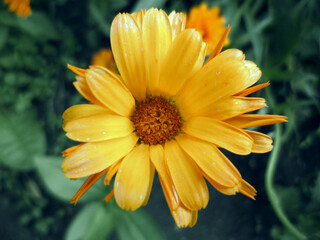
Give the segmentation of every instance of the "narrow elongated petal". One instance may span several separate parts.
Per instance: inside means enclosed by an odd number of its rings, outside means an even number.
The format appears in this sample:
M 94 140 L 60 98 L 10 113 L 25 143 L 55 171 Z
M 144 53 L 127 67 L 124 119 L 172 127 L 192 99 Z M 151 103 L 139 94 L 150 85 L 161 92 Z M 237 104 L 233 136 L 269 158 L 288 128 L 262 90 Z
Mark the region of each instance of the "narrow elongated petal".
M 240 92 L 234 95 L 236 96 L 240 96 L 244 97 L 250 94 L 258 91 L 270 85 L 270 82 L 267 82 L 262 84 L 256 85 L 254 86 L 241 91 L 242 92 Z
M 175 39 L 172 44 L 164 60 L 164 63 L 161 67 L 159 87 L 163 96 L 170 97 L 175 95 L 180 89 L 187 79 L 191 77 L 201 66 L 197 64 L 202 47 L 202 38 L 200 34 L 193 29 L 186 29 L 179 34 Z
M 261 126 L 274 124 L 278 123 L 287 122 L 287 117 L 278 115 L 265 115 L 249 114 L 245 114 L 236 117 L 225 120 L 225 122 L 239 128 L 247 128 Z
M 84 183 L 81 187 L 73 197 L 70 201 L 72 203 L 76 204 L 85 193 L 101 178 L 108 170 L 108 168 L 98 173 L 92 175 L 88 177 Z
M 223 120 L 230 118 L 249 112 L 257 110 L 268 105 L 265 104 L 265 99 L 261 98 L 248 98 L 242 97 L 232 96 L 227 98 L 209 105 L 194 113 L 192 114 L 203 116 L 208 116 L 212 117 L 216 119 Z
M 173 39 L 177 37 L 177 35 L 185 29 L 186 23 L 186 15 L 183 13 L 177 13 L 174 11 L 170 13 L 169 18 L 172 29 L 172 37 Z
M 98 105 L 92 104 L 81 104 L 79 105 L 75 105 L 69 108 L 64 112 L 62 118 L 63 116 L 64 121 L 66 122 L 82 118 L 89 117 L 94 115 L 103 114 L 114 114 L 114 112 L 104 107 Z
M 148 189 L 150 182 L 150 170 L 149 149 L 149 145 L 141 144 L 131 151 L 123 160 L 116 176 L 114 188 L 115 198 L 118 205 L 122 208 L 127 210 L 131 209 L 133 211 L 140 207 L 143 203 L 148 193 Z
M 176 97 L 176 103 L 180 108 L 183 115 L 191 115 L 203 109 L 216 101 L 221 100 L 234 94 L 252 85 L 258 80 L 259 70 L 254 64 L 241 60 L 244 56 L 241 51 L 230 51 L 226 51 L 221 53 L 204 66 L 200 71 L 187 82 Z
M 137 135 L 133 133 L 128 136 L 121 138 L 100 142 L 92 143 L 87 143 L 83 145 L 76 150 L 63 161 L 62 168 L 65 173 L 66 177 L 71 178 L 78 178 L 87 176 L 101 171 L 105 169 L 125 156 L 132 150 L 136 143 L 138 139 Z
M 132 133 L 134 129 L 133 124 L 129 118 L 116 115 L 104 114 L 98 114 L 100 115 L 95 115 L 78 119 L 65 121 L 64 129 L 67 133 L 66 135 L 71 139 L 76 141 L 87 142 L 94 142 L 106 140 L 116 138 L 127 136 Z
M 156 169 L 162 184 L 163 191 L 166 192 L 167 196 L 166 196 L 168 204 L 169 204 L 170 208 L 175 209 L 177 208 L 180 203 L 179 199 L 172 181 L 170 174 L 166 165 L 164 151 L 162 145 L 157 144 L 159 145 L 151 145 L 150 148 L 150 159 Z
M 238 171 L 230 161 L 212 144 L 191 137 L 185 134 L 182 134 L 178 136 L 177 135 L 176 140 L 183 150 L 196 162 L 200 169 L 208 175 L 211 179 L 224 186 L 229 187 L 234 187 L 240 183 L 241 177 L 240 173 Z
M 227 39 L 227 37 L 231 29 L 231 28 L 232 27 L 228 26 L 223 35 L 219 41 L 210 55 L 206 62 L 206 64 L 210 61 L 220 53 L 223 47 L 224 46 Z
M 242 155 L 246 155 L 251 153 L 253 142 L 251 137 L 246 133 L 242 130 L 224 122 L 212 118 L 204 117 L 192 117 L 186 121 L 182 129 L 186 133 L 192 136 L 215 144 L 220 147 L 224 148 L 234 153 Z
M 254 143 L 252 148 L 252 152 L 255 153 L 266 153 L 272 150 L 273 149 L 272 142 L 273 142 L 271 137 L 268 136 L 259 132 L 258 132 L 246 130 L 244 131 L 249 134 L 252 138 Z
M 179 197 L 185 206 L 191 210 L 198 210 L 206 207 L 209 199 L 208 191 L 207 186 L 198 168 L 195 164 L 181 149 L 175 140 L 165 143 L 165 156 L 167 161 L 167 165 L 175 187 L 177 191 Z
M 87 71 L 86 76 L 88 84 L 95 97 L 108 108 L 120 115 L 125 116 L 130 116 L 133 112 L 135 104 L 135 100 L 129 91 L 126 87 L 116 75 L 110 71 L 105 68 L 103 72 L 100 68 L 93 67 Z
M 172 32 L 170 23 L 166 13 L 161 10 L 154 9 L 150 9 L 144 17 L 142 29 L 142 37 L 144 49 L 143 53 L 144 53 L 145 66 L 147 87 L 149 94 L 155 95 L 158 93 L 157 90 L 159 86 L 160 70 L 163 63 L 165 57 L 172 42 Z M 156 43 L 162 43 L 160 44 L 154 44 Z
M 144 55 L 143 52 L 144 50 L 142 42 L 141 30 L 135 21 L 130 14 L 118 14 L 113 21 L 111 27 L 111 31 L 110 35 L 111 41 L 111 45 L 115 61 L 117 65 L 119 71 L 126 85 L 136 99 L 140 101 L 144 99 L 146 95 L 146 87 Z

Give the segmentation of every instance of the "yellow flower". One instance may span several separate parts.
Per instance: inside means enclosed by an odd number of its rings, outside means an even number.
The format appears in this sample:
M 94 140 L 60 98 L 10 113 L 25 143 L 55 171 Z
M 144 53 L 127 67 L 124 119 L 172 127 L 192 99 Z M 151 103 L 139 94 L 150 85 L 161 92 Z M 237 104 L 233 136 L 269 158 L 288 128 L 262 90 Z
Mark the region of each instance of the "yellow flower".
M 29 17 L 27 16 L 31 15 L 30 0 L 4 0 L 5 3 L 10 5 L 9 8 L 10 11 L 15 12 L 18 16 L 23 17 Z
M 92 60 L 91 64 L 94 65 L 98 65 L 106 68 L 115 73 L 117 73 L 116 67 L 113 56 L 112 51 L 109 49 L 101 49 L 100 51 L 95 54 Z
M 204 42 L 208 44 L 207 54 L 210 54 L 214 49 L 226 29 L 224 25 L 225 21 L 224 17 L 220 16 L 220 9 L 217 7 L 213 7 L 209 9 L 207 3 L 203 3 L 198 6 L 191 9 L 188 16 L 186 27 L 189 28 L 194 28 L 201 33 Z M 229 44 L 229 40 L 227 39 L 224 44 L 227 45 Z
M 92 66 L 87 70 L 69 66 L 78 76 L 74 86 L 91 103 L 69 107 L 63 115 L 66 134 L 70 139 L 84 143 L 65 150 L 62 167 L 67 178 L 74 179 L 90 176 L 70 202 L 76 203 L 85 192 L 99 179 L 105 174 L 104 184 L 108 184 L 115 175 L 114 188 L 105 199 L 107 203 L 113 196 L 121 208 L 132 211 L 147 204 L 151 190 L 155 171 L 157 171 L 164 194 L 173 217 L 179 227 L 191 227 L 196 223 L 198 211 L 207 206 L 209 198 L 205 177 L 217 189 L 224 194 L 233 195 L 239 192 L 253 199 L 257 191 L 243 179 L 235 167 L 218 148 L 223 148 L 234 153 L 243 155 L 269 152 L 272 148 L 272 139 L 268 136 L 245 128 L 267 125 L 287 121 L 285 116 L 245 114 L 266 106 L 265 99 L 245 96 L 268 85 L 268 83 L 250 87 L 261 77 L 261 72 L 253 62 L 244 59 L 244 55 L 240 50 L 232 49 L 219 53 L 224 41 L 219 43 L 214 55 L 204 64 L 207 48 L 199 32 L 193 29 L 185 29 L 186 18 L 184 14 L 172 12 L 168 17 L 162 10 L 150 9 L 131 14 L 118 14 L 111 25 L 111 47 L 120 75 L 100 66 Z

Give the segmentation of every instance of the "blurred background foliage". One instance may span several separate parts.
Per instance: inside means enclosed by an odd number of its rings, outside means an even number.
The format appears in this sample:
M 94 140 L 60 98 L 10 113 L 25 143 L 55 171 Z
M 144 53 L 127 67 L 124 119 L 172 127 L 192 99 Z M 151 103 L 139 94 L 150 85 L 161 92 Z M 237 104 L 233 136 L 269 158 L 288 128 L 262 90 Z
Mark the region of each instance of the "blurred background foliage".
M 68 202 L 84 181 L 71 181 L 63 176 L 60 166 L 62 162 L 61 151 L 73 144 L 66 138 L 62 129 L 62 112 L 72 105 L 86 102 L 73 88 L 74 75 L 66 67 L 67 63 L 85 68 L 90 64 L 93 54 L 101 48 L 110 48 L 109 33 L 112 20 L 118 12 L 133 12 L 145 8 L 155 7 L 162 8 L 169 12 L 173 10 L 188 12 L 192 6 L 197 5 L 202 1 L 184 0 L 82 0 L 57 0 L 53 1 L 31 0 L 32 15 L 24 20 L 7 11 L 7 5 L 0 3 L 0 191 L 0 239 L 65 239 L 69 240 L 88 239 L 229 239 L 297 239 L 288 226 L 283 225 L 283 214 L 301 234 L 300 239 L 320 239 L 320 153 L 319 149 L 320 131 L 319 81 L 320 63 L 320 4 L 318 0 L 282 0 L 241 1 L 231 0 L 207 1 L 209 6 L 219 6 L 227 21 L 232 27 L 229 37 L 231 41 L 229 48 L 238 48 L 244 51 L 248 59 L 257 63 L 264 73 L 260 83 L 270 81 L 271 86 L 257 94 L 266 98 L 269 108 L 262 109 L 261 113 L 285 114 L 290 121 L 280 127 L 263 127 L 262 131 L 276 138 L 276 145 L 272 154 L 241 156 L 227 154 L 243 175 L 258 191 L 257 201 L 253 201 L 239 195 L 233 197 L 225 196 L 210 187 L 210 202 L 206 210 L 200 211 L 197 225 L 191 229 L 178 229 L 171 216 L 162 193 L 159 181 L 155 181 L 148 207 L 132 213 L 120 210 L 113 201 L 105 206 L 103 199 L 108 191 L 102 183 L 95 185 L 75 207 Z

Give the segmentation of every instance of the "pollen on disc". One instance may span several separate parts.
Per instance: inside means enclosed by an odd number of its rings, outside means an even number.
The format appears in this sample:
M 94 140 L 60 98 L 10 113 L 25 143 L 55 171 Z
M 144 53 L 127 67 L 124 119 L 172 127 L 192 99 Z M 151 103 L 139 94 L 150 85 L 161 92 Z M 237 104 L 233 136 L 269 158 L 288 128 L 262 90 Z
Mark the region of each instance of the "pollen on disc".
M 153 145 L 160 144 L 170 140 L 175 136 L 179 134 L 181 130 L 182 124 L 182 119 L 175 105 L 171 103 L 165 99 L 160 97 L 152 97 L 154 98 L 149 98 L 137 104 L 135 112 L 131 120 L 133 122 L 136 132 L 137 136 L 141 139 L 143 143 Z

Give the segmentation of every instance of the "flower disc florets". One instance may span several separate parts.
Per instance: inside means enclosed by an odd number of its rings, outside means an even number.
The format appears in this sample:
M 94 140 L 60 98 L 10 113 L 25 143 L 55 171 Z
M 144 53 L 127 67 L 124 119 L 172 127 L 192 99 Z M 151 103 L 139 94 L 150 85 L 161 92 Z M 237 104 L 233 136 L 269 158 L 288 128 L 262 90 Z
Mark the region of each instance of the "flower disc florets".
M 170 140 L 175 136 L 179 134 L 181 130 L 182 124 L 182 119 L 175 105 L 169 102 L 163 98 L 157 97 L 152 98 L 148 98 L 136 105 L 136 110 L 132 118 L 137 135 L 141 139 L 143 143 L 153 145 L 160 144 Z

